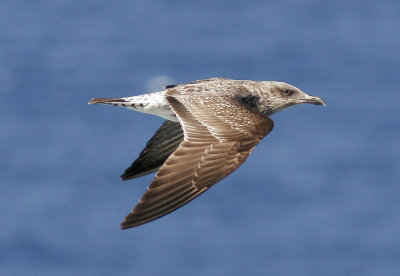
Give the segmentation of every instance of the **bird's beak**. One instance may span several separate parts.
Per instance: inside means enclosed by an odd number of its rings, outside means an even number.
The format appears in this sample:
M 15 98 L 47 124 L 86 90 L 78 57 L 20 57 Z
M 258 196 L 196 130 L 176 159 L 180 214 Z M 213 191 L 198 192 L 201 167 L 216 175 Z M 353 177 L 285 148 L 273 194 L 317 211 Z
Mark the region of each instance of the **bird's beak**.
M 299 98 L 300 102 L 305 103 L 310 103 L 316 105 L 321 105 L 326 106 L 326 105 L 325 101 L 321 98 L 314 96 L 309 96 L 307 94 L 305 98 Z

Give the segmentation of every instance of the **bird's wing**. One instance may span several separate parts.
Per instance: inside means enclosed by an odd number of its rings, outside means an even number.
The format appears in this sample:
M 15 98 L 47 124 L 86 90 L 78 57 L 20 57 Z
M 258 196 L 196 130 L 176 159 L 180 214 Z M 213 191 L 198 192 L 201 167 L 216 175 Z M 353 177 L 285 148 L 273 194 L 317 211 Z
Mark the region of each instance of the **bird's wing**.
M 125 171 L 120 177 L 124 180 L 131 179 L 142 176 L 155 171 L 165 162 L 172 152 L 174 152 L 183 139 L 183 131 L 180 123 L 166 120 L 147 143 L 145 149 L 140 153 L 138 158 Z
M 177 148 L 168 158 L 158 171 L 155 177 L 138 203 L 125 218 L 121 225 L 123 229 L 134 227 L 156 219 L 169 213 L 187 203 L 235 170 L 247 157 L 258 142 L 273 129 L 272 120 L 250 110 L 234 97 L 208 97 L 180 95 L 175 95 L 171 92 L 167 94 L 168 102 L 180 121 L 184 132 L 184 139 Z

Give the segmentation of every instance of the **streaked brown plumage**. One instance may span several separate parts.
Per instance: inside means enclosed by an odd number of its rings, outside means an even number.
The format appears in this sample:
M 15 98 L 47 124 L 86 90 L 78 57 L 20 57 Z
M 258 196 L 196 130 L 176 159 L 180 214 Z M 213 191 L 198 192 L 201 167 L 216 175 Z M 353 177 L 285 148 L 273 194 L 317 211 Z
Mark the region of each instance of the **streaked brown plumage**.
M 319 105 L 325 105 L 324 101 L 317 97 L 309 96 L 293 86 L 280 82 L 264 82 L 233 80 L 218 78 L 213 78 L 175 86 L 169 86 L 163 91 L 143 95 L 117 99 L 97 98 L 90 100 L 89 105 L 98 103 L 116 105 L 143 112 L 157 115 L 167 119 L 146 146 L 137 159 L 122 175 L 122 179 L 129 179 L 144 175 L 158 169 L 157 173 L 139 202 L 125 218 L 121 225 L 123 229 L 134 227 L 153 220 L 169 213 L 185 204 L 231 173 L 244 162 L 253 149 L 273 128 L 273 122 L 268 116 L 287 107 L 300 103 L 311 103 Z

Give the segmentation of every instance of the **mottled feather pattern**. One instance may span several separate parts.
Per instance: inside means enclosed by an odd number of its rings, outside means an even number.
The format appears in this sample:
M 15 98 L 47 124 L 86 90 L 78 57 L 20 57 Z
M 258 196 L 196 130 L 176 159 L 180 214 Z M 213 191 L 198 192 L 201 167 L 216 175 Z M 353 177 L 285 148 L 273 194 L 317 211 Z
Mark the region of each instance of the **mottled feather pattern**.
M 201 102 L 196 98 L 191 102 L 191 98 L 175 96 L 167 96 L 167 101 L 181 122 L 184 132 L 185 138 L 178 148 L 165 162 L 159 170 L 147 191 L 140 200 L 139 203 L 125 219 L 122 227 L 130 227 L 135 226 L 142 221 L 144 216 L 147 220 L 150 216 L 162 216 L 172 211 L 196 197 L 235 170 L 247 157 L 253 148 L 272 128 L 272 121 L 267 118 L 263 118 L 268 127 L 263 128 L 264 132 L 257 130 L 255 136 L 250 132 L 244 132 L 234 129 L 229 123 L 248 111 L 230 96 L 228 101 L 222 102 L 220 97 L 214 97 L 208 102 L 203 102 L 208 99 L 203 97 Z M 232 106 L 238 116 L 229 116 L 222 121 L 219 109 L 223 106 L 229 110 Z M 171 201 L 171 197 L 177 195 L 185 199 L 178 204 L 175 200 Z M 210 113 L 208 107 L 217 103 L 221 105 Z M 246 126 L 247 130 L 252 126 Z M 152 212 L 146 216 L 146 212 Z
M 137 204 L 125 218 L 121 225 L 123 229 L 138 226 L 168 214 L 195 198 L 238 168 L 246 159 L 255 147 L 273 128 L 274 123 L 268 116 L 286 107 L 301 103 L 312 103 L 318 105 L 326 105 L 322 99 L 305 94 L 297 88 L 286 83 L 269 81 L 263 82 L 217 78 L 212 78 L 184 84 L 166 86 L 164 91 L 124 98 L 101 98 L 93 99 L 88 103 L 93 104 L 101 103 L 122 106 L 138 111 L 157 115 L 167 119 L 152 137 L 138 157 L 122 176 L 123 179 L 134 178 L 158 170 L 154 178 Z

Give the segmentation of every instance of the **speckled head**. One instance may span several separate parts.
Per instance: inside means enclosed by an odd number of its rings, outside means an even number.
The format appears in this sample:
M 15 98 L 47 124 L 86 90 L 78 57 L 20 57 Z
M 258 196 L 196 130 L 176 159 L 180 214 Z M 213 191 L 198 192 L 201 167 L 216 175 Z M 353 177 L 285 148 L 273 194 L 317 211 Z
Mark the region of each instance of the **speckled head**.
M 295 86 L 282 82 L 270 81 L 262 82 L 262 86 L 261 97 L 258 104 L 258 107 L 261 112 L 269 116 L 281 110 L 291 106 L 303 103 L 309 103 L 317 105 L 322 105 L 326 106 L 325 101 L 319 97 L 311 96 L 303 92 Z

